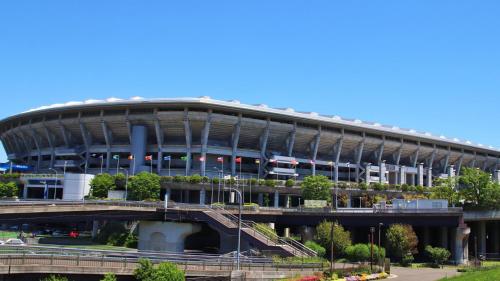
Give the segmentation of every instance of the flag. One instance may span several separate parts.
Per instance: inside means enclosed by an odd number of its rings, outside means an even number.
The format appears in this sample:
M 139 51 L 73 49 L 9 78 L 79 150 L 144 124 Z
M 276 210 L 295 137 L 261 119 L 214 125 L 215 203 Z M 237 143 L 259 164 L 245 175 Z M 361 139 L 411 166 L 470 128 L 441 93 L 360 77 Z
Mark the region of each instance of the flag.
M 165 161 L 171 161 L 171 157 L 169 154 L 168 156 L 164 156 L 163 159 Z
M 315 161 L 314 160 L 310 160 L 310 164 L 313 165 L 315 165 Z
M 199 161 L 202 162 L 206 161 L 205 160 L 205 157 L 201 156 L 203 157 L 199 157 Z
M 275 163 L 278 161 L 275 159 L 270 159 L 269 162 L 271 163 Z
M 217 162 L 219 162 L 223 163 L 224 162 L 224 158 L 222 157 L 218 157 L 217 160 Z
M 240 157 L 236 158 L 235 161 L 236 163 L 240 163 L 241 165 L 242 161 L 242 158 Z
M 255 162 L 255 164 L 260 164 L 260 160 L 258 159 L 256 159 Z
M 120 155 L 113 155 L 113 159 L 115 160 L 119 160 L 120 159 Z
M 133 155 L 129 155 L 128 158 L 128 160 L 133 160 L 134 158 L 134 156 Z
M 224 179 L 226 180 L 230 180 L 231 179 L 231 175 L 224 175 Z
M 181 160 L 186 161 L 188 160 L 188 157 L 187 156 L 183 156 L 182 155 Z
M 333 161 L 329 161 L 328 164 L 330 166 L 334 166 L 334 162 Z
M 95 153 L 93 153 L 89 155 L 91 156 L 89 157 L 96 158 L 103 158 L 103 155 L 101 154 L 99 155 Z
M 152 155 L 146 155 L 145 158 L 146 161 L 152 161 L 153 159 Z
M 298 165 L 299 162 L 298 161 L 294 159 L 294 160 L 291 161 L 291 164 L 294 165 Z

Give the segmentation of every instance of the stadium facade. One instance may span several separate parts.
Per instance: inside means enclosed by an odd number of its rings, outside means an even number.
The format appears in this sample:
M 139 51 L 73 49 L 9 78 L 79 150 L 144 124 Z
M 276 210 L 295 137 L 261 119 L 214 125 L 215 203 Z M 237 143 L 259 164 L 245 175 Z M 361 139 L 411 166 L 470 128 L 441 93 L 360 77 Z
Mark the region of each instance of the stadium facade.
M 31 165 L 36 172 L 44 172 L 50 168 L 82 173 L 121 172 L 125 169 L 131 174 L 141 171 L 151 171 L 164 175 L 187 175 L 194 174 L 217 176 L 223 168 L 225 175 L 284 179 L 292 177 L 300 178 L 313 174 L 323 174 L 337 181 L 374 182 L 431 186 L 434 178 L 453 176 L 466 166 L 478 168 L 491 173 L 497 179 L 500 160 L 500 150 L 471 142 L 437 136 L 412 130 L 332 116 L 326 116 L 311 112 L 298 112 L 289 108 L 283 109 L 271 108 L 265 105 L 245 105 L 235 101 L 222 101 L 200 96 L 200 98 L 153 99 L 133 98 L 129 100 L 114 99 L 67 103 L 43 107 L 12 116 L 0 121 L 0 137 L 9 159 L 16 163 Z

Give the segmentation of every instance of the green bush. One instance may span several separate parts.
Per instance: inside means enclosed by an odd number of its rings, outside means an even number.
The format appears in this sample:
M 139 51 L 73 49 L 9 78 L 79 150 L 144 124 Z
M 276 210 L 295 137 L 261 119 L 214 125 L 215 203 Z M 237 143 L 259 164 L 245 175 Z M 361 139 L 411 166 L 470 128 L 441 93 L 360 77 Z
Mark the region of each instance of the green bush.
M 338 188 L 343 189 L 347 189 L 348 186 L 347 183 L 343 182 L 339 182 L 337 185 Z
M 426 192 L 426 188 L 423 186 L 419 186 L 421 185 L 415 187 L 416 191 L 417 192 L 422 194 L 422 193 Z
M 433 247 L 429 245 L 425 247 L 425 251 L 428 257 L 434 264 L 439 266 L 442 265 L 450 258 L 451 254 L 447 249 L 438 247 Z
M 373 190 L 378 191 L 384 191 L 385 189 L 385 185 L 381 183 L 374 183 L 371 185 Z
M 97 175 L 90 181 L 91 192 L 92 196 L 98 198 L 107 198 L 108 194 L 108 191 L 111 190 L 115 189 L 115 178 L 109 174 L 106 173 Z
M 201 181 L 203 182 L 201 183 L 209 183 L 210 182 L 210 178 L 207 176 L 203 176 Z
M 202 178 L 199 174 L 195 174 L 191 176 L 187 179 L 189 183 L 194 184 L 198 184 L 202 182 Z
M 103 279 L 100 280 L 102 281 L 117 281 L 116 277 L 114 273 L 106 273 Z
M 171 176 L 163 176 L 160 178 L 160 182 L 162 185 L 167 184 L 173 182 L 173 177 Z
M 370 249 L 367 244 L 354 244 L 356 245 L 349 246 L 346 248 L 345 253 L 348 260 L 352 262 L 359 262 L 368 261 L 370 258 Z
M 305 246 L 316 252 L 318 257 L 324 257 L 326 253 L 326 249 L 320 245 L 313 241 L 309 241 L 311 240 L 307 241 L 306 240 Z
M 402 188 L 401 185 L 397 184 L 395 185 L 393 185 L 393 189 L 397 191 L 401 191 Z
M 295 185 L 295 181 L 292 179 L 288 179 L 287 181 L 286 179 L 285 186 L 288 187 L 293 187 Z
M 386 233 L 387 245 L 390 253 L 394 258 L 399 259 L 404 263 L 402 260 L 408 255 L 410 255 L 418 253 L 417 249 L 418 243 L 418 239 L 413 229 L 410 225 L 398 224 L 393 224 L 388 228 Z
M 332 198 L 330 189 L 332 185 L 331 181 L 326 177 L 322 175 L 316 176 L 306 176 L 301 184 L 303 200 L 326 200 L 327 202 L 331 202 Z
M 339 257 L 344 255 L 346 248 L 352 244 L 351 239 L 350 232 L 346 230 L 339 224 L 335 223 L 333 227 L 333 235 L 334 253 L 335 257 Z M 315 241 L 325 248 L 325 249 L 329 249 L 331 244 L 331 234 L 332 222 L 326 220 L 317 225 L 316 230 Z
M 265 186 L 270 187 L 275 187 L 276 185 L 276 181 L 271 179 L 267 179 L 266 181 L 265 179 Z
M 413 255 L 408 253 L 409 254 L 404 255 L 401 261 L 401 265 L 407 267 L 409 266 L 413 263 L 414 259 Z
M 219 178 L 217 177 L 216 177 L 212 178 L 213 185 L 214 184 L 219 184 L 221 182 Z
M 257 185 L 258 183 L 257 179 L 253 178 L 252 177 L 249 181 L 249 183 L 253 186 Z
M 138 201 L 145 200 L 158 200 L 160 195 L 160 177 L 156 174 L 149 173 L 145 172 L 142 172 L 130 178 L 128 190 L 128 195 L 129 199 Z
M 186 176 L 176 175 L 175 177 L 174 175 L 173 181 L 176 183 L 183 183 L 187 181 L 187 177 Z
M 6 197 L 11 198 L 17 196 L 18 196 L 19 190 L 18 185 L 14 182 L 10 182 L 6 183 L 0 182 L 0 197 Z
M 407 184 L 402 184 L 401 186 L 401 190 L 404 192 L 408 192 L 409 190 L 409 185 Z
M 364 182 L 360 183 L 359 182 L 358 187 L 359 189 L 365 191 L 368 189 L 368 184 Z
M 259 179 L 258 181 L 258 185 L 261 186 L 265 186 L 266 181 L 263 179 Z
M 41 280 L 43 281 L 68 281 L 68 278 L 62 276 L 56 275 L 51 275 L 43 279 Z

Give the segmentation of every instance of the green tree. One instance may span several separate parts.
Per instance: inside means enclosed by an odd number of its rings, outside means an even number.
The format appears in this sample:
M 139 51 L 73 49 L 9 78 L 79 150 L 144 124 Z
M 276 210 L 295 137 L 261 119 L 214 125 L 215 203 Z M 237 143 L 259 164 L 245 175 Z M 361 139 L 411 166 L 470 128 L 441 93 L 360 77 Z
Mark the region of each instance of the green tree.
M 304 245 L 310 249 L 315 251 L 318 257 L 324 257 L 326 253 L 326 249 L 324 247 L 313 241 L 309 240 L 310 241 L 306 241 Z
M 330 203 L 332 199 L 332 194 L 330 189 L 332 185 L 331 181 L 327 177 L 322 175 L 316 176 L 309 176 L 305 177 L 301 185 L 302 189 L 302 195 L 305 200 L 325 200 Z
M 90 184 L 91 190 L 91 194 L 93 197 L 102 198 L 106 198 L 108 194 L 108 191 L 111 190 L 115 189 L 115 181 L 114 177 L 109 174 L 105 173 L 104 174 L 100 174 L 95 176 L 91 181 Z
M 339 224 L 335 223 L 333 226 L 333 235 L 334 253 L 334 257 L 336 258 L 344 255 L 347 247 L 351 245 L 351 237 L 350 232 L 346 230 Z M 331 234 L 332 222 L 325 220 L 316 227 L 315 241 L 327 250 L 328 256 L 330 251 L 331 245 Z
M 102 281 L 117 281 L 117 279 L 114 273 L 107 273 L 105 274 L 103 279 L 100 280 Z
M 398 259 L 402 260 L 405 256 L 414 254 L 418 253 L 417 247 L 418 243 L 418 239 L 413 229 L 410 225 L 398 224 L 393 224 L 387 229 L 386 236 L 388 249 L 392 256 Z
M 493 209 L 498 208 L 498 204 L 500 199 L 500 186 L 496 183 L 493 182 L 489 174 L 481 170 L 466 167 L 462 169 L 462 174 L 459 179 L 461 195 L 465 201 L 465 204 L 473 208 L 486 209 Z
M 174 264 L 166 262 L 161 263 L 155 267 L 150 260 L 141 258 L 139 261 L 139 265 L 135 271 L 134 276 L 137 280 L 144 281 L 184 281 L 185 279 L 184 272 L 178 269 Z
M 370 259 L 370 249 L 367 244 L 356 244 L 354 245 L 348 246 L 346 249 L 346 256 L 349 261 L 354 262 L 361 262 L 366 261 Z
M 441 199 L 448 200 L 448 204 L 451 206 L 457 205 L 461 198 L 459 193 L 456 188 L 456 182 L 454 178 L 449 178 L 445 179 L 438 179 L 434 182 L 435 186 L 431 190 L 430 199 Z
M 68 278 L 62 276 L 56 275 L 51 275 L 43 279 L 41 280 L 43 281 L 68 281 Z
M 120 190 L 124 190 L 125 188 L 126 177 L 125 174 L 121 173 L 118 173 L 114 175 L 115 187 L 116 189 Z
M 425 247 L 425 251 L 428 257 L 432 260 L 434 264 L 438 266 L 442 265 L 450 258 L 451 254 L 447 249 L 438 247 L 433 247 L 429 245 Z
M 160 195 L 160 177 L 155 174 L 145 172 L 141 172 L 130 179 L 128 190 L 128 195 L 129 199 L 134 200 L 158 200 Z

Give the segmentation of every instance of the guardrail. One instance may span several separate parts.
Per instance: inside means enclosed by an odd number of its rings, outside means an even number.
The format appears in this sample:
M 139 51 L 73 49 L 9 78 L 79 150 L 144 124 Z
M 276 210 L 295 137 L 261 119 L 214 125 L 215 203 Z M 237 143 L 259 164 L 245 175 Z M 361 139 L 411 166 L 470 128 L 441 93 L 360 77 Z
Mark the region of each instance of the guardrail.
M 226 270 L 231 271 L 236 269 L 236 257 L 220 255 L 194 254 L 165 253 L 151 252 L 124 252 L 108 251 L 75 249 L 48 247 L 14 246 L 8 246 L 2 245 L 0 248 L 0 264 L 9 265 L 41 265 L 95 267 L 125 268 L 134 269 L 140 258 L 146 258 L 150 260 L 154 263 L 169 262 L 176 264 L 183 270 Z M 319 271 L 323 270 L 323 264 L 302 262 L 293 264 L 278 264 L 274 263 L 268 258 L 240 256 L 241 268 L 249 270 L 277 271 L 282 270 L 300 270 L 309 269 L 315 271 Z

